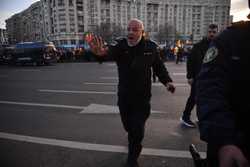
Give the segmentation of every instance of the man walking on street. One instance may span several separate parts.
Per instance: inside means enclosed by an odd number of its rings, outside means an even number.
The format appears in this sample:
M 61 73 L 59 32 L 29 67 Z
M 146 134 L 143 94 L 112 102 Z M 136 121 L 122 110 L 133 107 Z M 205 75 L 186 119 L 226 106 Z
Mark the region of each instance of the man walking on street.
M 151 88 L 152 67 L 160 82 L 166 86 L 167 90 L 174 92 L 175 88 L 169 75 L 168 72 L 160 58 L 158 45 L 150 40 L 144 39 L 143 35 L 144 33 L 144 27 L 142 21 L 135 19 L 131 19 L 128 24 L 128 33 L 127 38 L 121 38 L 114 42 L 109 46 L 105 46 L 103 40 L 99 37 L 91 35 L 92 34 L 86 36 L 86 40 L 90 46 L 92 52 L 99 57 L 103 59 L 109 57 L 116 61 L 118 69 L 119 82 L 118 85 L 118 104 L 121 118 L 124 128 L 128 133 L 128 156 L 126 164 L 127 167 L 139 167 L 137 160 L 142 150 L 142 142 L 144 135 L 145 124 L 150 114 L 151 106 L 150 108 Z
M 208 48 L 210 43 L 214 38 L 216 35 L 218 31 L 218 26 L 214 24 L 210 24 L 208 28 L 208 32 L 207 37 L 202 40 L 193 46 L 191 53 L 188 57 L 187 60 L 187 75 L 188 83 L 191 87 L 190 95 L 189 96 L 187 100 L 186 105 L 181 118 L 180 119 L 181 122 L 184 126 L 193 128 L 195 127 L 195 123 L 190 119 L 191 113 L 195 105 L 195 88 L 196 78 L 201 69 L 202 61 Z

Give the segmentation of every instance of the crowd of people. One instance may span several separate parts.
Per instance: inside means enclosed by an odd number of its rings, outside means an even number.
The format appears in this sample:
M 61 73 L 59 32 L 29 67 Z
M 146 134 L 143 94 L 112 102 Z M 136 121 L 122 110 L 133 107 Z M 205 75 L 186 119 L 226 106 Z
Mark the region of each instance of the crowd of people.
M 58 47 L 56 52 L 59 62 L 73 62 L 86 61 L 88 62 L 93 61 L 97 61 L 96 57 L 90 51 L 83 48 L 84 47 L 78 48 L 68 48 Z M 178 64 L 181 62 L 185 62 L 187 59 L 187 57 L 190 53 L 190 48 L 185 48 L 176 46 L 171 48 L 172 47 L 163 46 L 165 47 L 159 48 L 160 54 L 161 59 L 165 62 L 166 61 L 175 61 L 177 65 Z
M 58 62 L 85 62 L 96 61 L 95 57 L 92 54 L 92 53 L 82 47 L 80 48 L 70 48 L 58 47 L 56 53 L 54 54 L 56 54 L 58 58 Z

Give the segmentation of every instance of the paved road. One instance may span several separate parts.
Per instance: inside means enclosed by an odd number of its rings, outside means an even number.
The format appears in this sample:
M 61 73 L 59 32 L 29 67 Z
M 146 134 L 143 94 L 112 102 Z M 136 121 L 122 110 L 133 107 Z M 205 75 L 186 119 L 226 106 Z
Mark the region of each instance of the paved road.
M 116 97 L 117 73 L 115 64 L 111 63 L 98 64 L 96 63 L 62 63 L 51 66 L 42 66 L 38 67 L 28 66 L 20 66 L 14 67 L 0 66 L 0 160 L 0 164 L 4 164 L 4 167 L 75 167 L 121 167 L 126 159 L 126 153 L 127 137 L 125 132 L 122 127 L 116 105 Z M 197 129 L 188 129 L 180 125 L 179 118 L 184 107 L 189 90 L 185 77 L 185 63 L 180 64 L 168 63 L 166 65 L 177 86 L 176 93 L 173 95 L 165 90 L 165 88 L 159 83 L 153 84 L 152 95 L 152 113 L 150 118 L 147 123 L 145 137 L 143 145 L 145 147 L 139 161 L 142 167 L 190 167 L 193 165 L 188 150 L 189 143 L 195 143 L 200 151 L 205 152 L 205 144 L 200 141 Z M 192 117 L 196 119 L 194 110 Z

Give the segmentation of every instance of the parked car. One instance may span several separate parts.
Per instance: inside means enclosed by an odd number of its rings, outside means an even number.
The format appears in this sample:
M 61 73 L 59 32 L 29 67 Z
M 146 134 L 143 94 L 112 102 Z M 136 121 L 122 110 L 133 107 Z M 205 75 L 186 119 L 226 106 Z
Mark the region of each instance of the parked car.
M 55 63 L 57 60 L 57 55 L 56 57 L 57 52 L 55 47 L 53 43 L 51 42 L 25 42 L 23 43 L 19 43 L 15 45 L 14 52 L 11 61 L 12 64 L 22 64 L 31 63 L 34 65 L 47 65 L 53 63 Z

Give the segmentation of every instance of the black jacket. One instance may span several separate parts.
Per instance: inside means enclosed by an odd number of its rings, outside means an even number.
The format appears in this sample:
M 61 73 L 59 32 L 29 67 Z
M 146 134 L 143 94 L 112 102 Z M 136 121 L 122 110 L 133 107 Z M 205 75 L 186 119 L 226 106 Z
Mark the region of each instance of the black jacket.
M 200 71 L 201 66 L 204 55 L 205 55 L 210 43 L 207 38 L 204 38 L 204 39 L 194 45 L 192 49 L 190 54 L 188 55 L 187 60 L 187 79 L 191 79 L 192 77 L 194 80 Z
M 249 121 L 250 117 L 250 104 L 249 100 L 250 90 L 250 77 L 248 73 L 250 70 L 250 57 L 249 53 L 250 33 L 250 22 L 246 22 L 229 28 L 220 34 L 212 43 L 203 61 L 203 65 L 197 80 L 197 112 L 199 120 L 199 124 L 201 139 L 207 142 L 222 144 L 234 144 L 243 145 L 248 148 L 250 154 L 250 147 L 249 143 L 250 139 Z
M 128 95 L 134 97 L 143 97 L 150 100 L 151 94 L 151 69 L 153 68 L 154 72 L 155 72 L 159 79 L 164 85 L 168 82 L 172 81 L 165 66 L 160 58 L 159 50 L 158 45 L 150 40 L 145 40 L 142 38 L 140 42 L 134 47 L 129 47 L 125 38 L 121 38 L 111 45 L 109 47 L 108 55 L 114 60 L 116 61 L 118 68 L 119 81 L 118 88 L 118 96 Z

